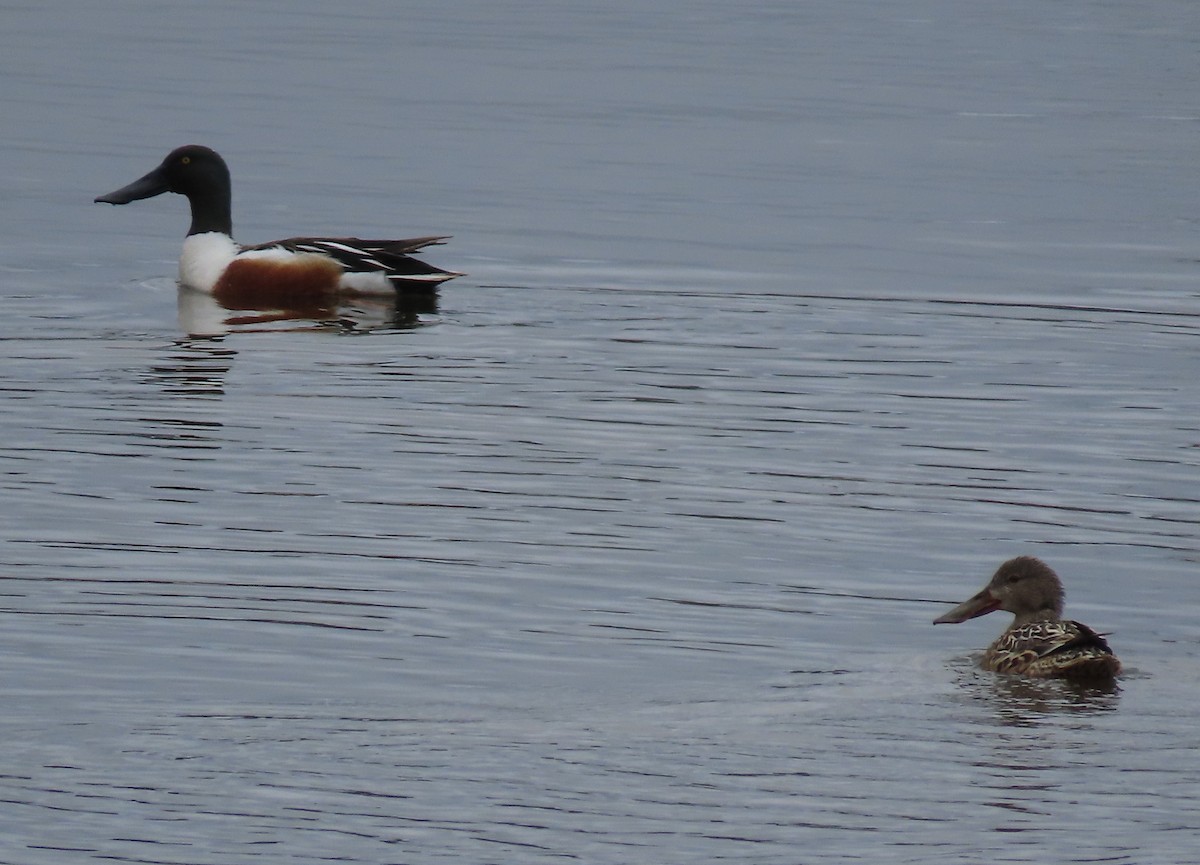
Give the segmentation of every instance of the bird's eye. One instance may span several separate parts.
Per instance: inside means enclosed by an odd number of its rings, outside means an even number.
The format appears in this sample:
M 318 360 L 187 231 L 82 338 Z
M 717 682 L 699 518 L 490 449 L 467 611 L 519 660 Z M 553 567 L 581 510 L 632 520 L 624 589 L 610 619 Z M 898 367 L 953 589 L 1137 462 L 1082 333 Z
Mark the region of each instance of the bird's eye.
M 180 162 L 184 165 L 190 164 L 191 159 L 187 156 L 183 156 Z

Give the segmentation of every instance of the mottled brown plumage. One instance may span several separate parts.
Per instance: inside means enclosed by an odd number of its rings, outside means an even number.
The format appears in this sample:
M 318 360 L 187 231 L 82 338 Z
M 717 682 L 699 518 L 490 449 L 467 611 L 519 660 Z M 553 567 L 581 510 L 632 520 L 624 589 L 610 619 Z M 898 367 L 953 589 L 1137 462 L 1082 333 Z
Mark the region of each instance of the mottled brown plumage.
M 934 623 L 958 623 L 998 610 L 1015 613 L 1013 623 L 984 653 L 981 664 L 985 669 L 1042 678 L 1057 677 L 1079 680 L 1110 681 L 1120 672 L 1120 664 L 1103 637 L 1079 622 L 1062 619 L 1063 589 L 1056 573 L 1036 557 L 1022 556 L 1010 560 L 1001 565 L 985 588 L 968 600 L 936 619 Z

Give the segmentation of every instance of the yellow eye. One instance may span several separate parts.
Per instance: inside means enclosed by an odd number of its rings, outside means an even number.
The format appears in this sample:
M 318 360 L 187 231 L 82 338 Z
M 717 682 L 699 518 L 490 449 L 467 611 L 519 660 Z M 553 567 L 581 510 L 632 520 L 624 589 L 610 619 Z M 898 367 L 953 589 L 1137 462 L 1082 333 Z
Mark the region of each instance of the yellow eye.
M 181 160 L 182 164 L 186 165 L 190 163 L 190 157 L 186 156 L 184 156 Z

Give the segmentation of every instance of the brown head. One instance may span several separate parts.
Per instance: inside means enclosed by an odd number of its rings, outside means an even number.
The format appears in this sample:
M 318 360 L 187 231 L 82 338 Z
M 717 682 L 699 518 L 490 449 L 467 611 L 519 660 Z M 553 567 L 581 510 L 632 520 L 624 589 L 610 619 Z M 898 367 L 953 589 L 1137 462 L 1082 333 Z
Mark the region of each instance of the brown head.
M 998 610 L 1012 612 L 1015 616 L 1014 625 L 1021 625 L 1029 622 L 1061 619 L 1064 595 L 1062 585 L 1054 571 L 1038 558 L 1030 556 L 1020 556 L 1007 561 L 999 567 L 986 587 L 970 599 L 934 620 L 934 623 L 959 623 Z

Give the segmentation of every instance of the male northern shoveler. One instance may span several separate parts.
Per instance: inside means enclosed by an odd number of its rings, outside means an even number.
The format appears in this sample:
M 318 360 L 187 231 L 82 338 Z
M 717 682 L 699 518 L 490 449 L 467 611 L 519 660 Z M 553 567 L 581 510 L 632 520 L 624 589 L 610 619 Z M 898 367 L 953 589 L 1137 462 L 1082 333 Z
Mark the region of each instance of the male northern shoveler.
M 95 202 L 119 205 L 172 192 L 188 197 L 192 219 L 180 260 L 180 282 L 232 305 L 251 300 L 253 304 L 303 302 L 345 294 L 433 292 L 440 283 L 459 275 L 427 264 L 408 255 L 427 246 L 442 243 L 447 237 L 435 236 L 396 240 L 363 240 L 356 238 L 291 238 L 254 246 L 241 246 L 232 239 L 230 174 L 224 159 L 212 149 L 194 144 L 174 149 L 157 168 L 127 186 L 96 198 Z
M 1045 678 L 1058 677 L 1080 680 L 1111 681 L 1120 671 L 1121 665 L 1103 637 L 1079 622 L 1062 619 L 1064 592 L 1058 575 L 1042 561 L 1032 556 L 1022 556 L 1009 560 L 1000 566 L 984 589 L 968 600 L 936 619 L 934 623 L 959 623 L 998 610 L 1013 612 L 1015 617 L 1011 625 L 984 653 L 981 664 L 987 670 Z

